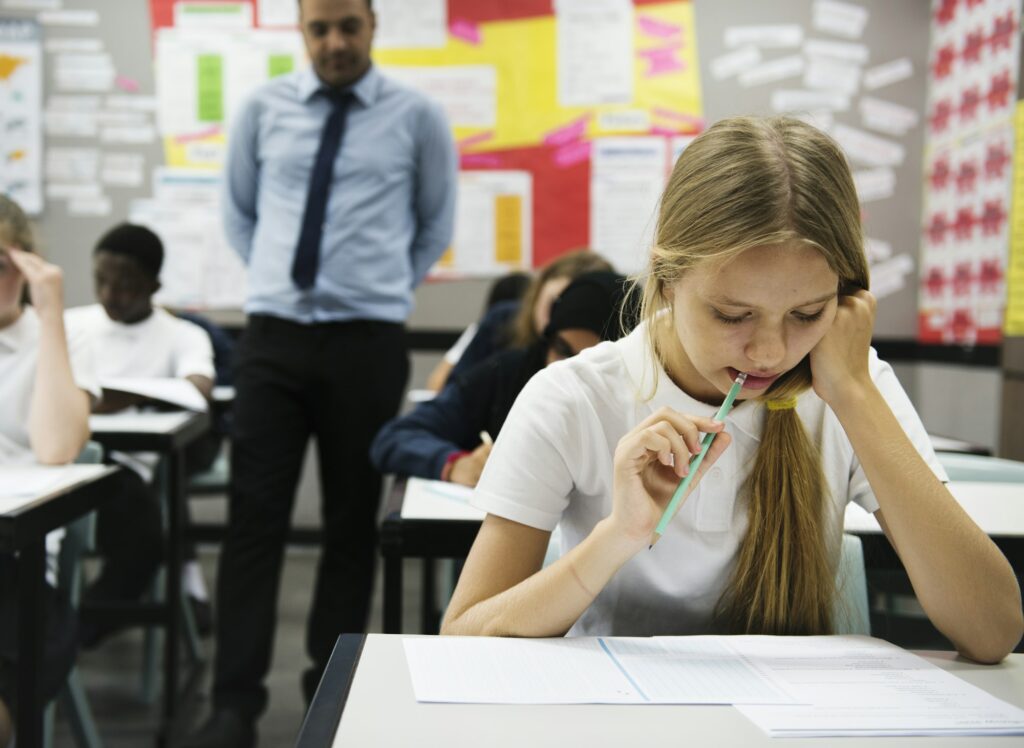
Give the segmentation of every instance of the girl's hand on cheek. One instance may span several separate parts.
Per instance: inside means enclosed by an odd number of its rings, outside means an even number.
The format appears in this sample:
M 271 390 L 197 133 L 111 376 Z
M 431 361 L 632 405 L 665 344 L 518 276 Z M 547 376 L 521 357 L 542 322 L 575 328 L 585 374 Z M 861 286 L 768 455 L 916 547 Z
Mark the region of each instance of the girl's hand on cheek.
M 840 296 L 834 321 L 830 329 L 812 350 L 810 356 L 814 391 L 827 403 L 833 407 L 845 397 L 856 395 L 860 387 L 870 385 L 870 375 L 868 369 L 868 356 L 876 309 L 876 298 L 867 290 L 860 290 L 853 294 Z

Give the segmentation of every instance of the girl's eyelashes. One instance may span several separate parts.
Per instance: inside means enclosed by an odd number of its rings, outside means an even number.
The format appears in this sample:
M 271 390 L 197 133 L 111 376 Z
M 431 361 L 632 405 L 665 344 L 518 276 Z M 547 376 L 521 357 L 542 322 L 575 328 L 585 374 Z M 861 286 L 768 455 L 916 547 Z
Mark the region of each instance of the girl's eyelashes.
M 713 316 L 719 321 L 726 324 L 739 324 L 745 320 L 750 316 L 747 314 L 736 316 L 729 316 L 713 308 Z
M 806 314 L 794 313 L 795 318 L 801 322 L 810 323 L 817 321 L 824 315 L 825 308 L 823 307 L 817 311 L 811 314 Z
M 737 316 L 733 316 L 727 315 L 716 309 L 712 308 L 713 315 L 716 320 L 725 324 L 739 324 L 749 319 L 751 315 L 748 313 Z M 818 321 L 824 315 L 825 307 L 823 307 L 816 312 L 809 314 L 804 314 L 793 311 L 793 316 L 797 321 L 805 323 L 812 323 Z

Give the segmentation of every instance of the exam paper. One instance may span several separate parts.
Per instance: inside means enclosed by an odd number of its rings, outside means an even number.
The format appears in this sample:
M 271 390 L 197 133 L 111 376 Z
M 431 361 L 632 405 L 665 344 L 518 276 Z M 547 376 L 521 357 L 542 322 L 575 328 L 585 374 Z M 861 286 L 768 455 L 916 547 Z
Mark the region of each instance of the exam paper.
M 403 641 L 417 701 L 459 703 L 573 704 L 597 703 L 788 704 L 794 700 L 733 652 L 722 637 L 597 638 L 513 639 L 479 637 L 443 637 L 435 638 L 410 638 Z
M 51 493 L 61 487 L 76 484 L 106 470 L 106 465 L 73 465 L 47 466 L 46 465 L 0 465 L 0 513 L 10 512 Z
M 402 507 L 401 515 L 403 519 L 460 520 L 482 521 L 486 513 L 468 504 L 473 492 L 472 488 L 453 483 L 410 477 L 407 482 Z
M 779 705 L 775 706 L 737 705 L 737 709 L 773 737 L 920 735 L 1024 735 L 1024 711 L 996 698 L 919 657 L 884 641 L 863 637 L 736 637 L 732 646 L 780 686 L 788 690 L 803 705 Z

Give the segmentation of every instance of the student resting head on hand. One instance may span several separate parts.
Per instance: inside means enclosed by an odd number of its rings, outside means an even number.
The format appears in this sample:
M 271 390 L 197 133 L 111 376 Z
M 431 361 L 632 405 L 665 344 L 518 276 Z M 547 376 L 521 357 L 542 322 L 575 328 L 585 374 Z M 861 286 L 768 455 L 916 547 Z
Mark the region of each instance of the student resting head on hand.
M 89 435 L 88 417 L 91 401 L 100 395 L 94 372 L 91 346 L 85 336 L 65 335 L 62 271 L 35 253 L 32 228 L 19 204 L 0 194 L 0 404 L 0 466 L 23 463 L 61 464 L 72 461 L 80 452 Z M 12 729 L 10 714 L 17 694 L 15 681 L 18 652 L 16 625 L 19 583 L 14 555 L 0 553 L 0 746 L 7 745 Z M 51 701 L 63 683 L 75 659 L 77 626 L 74 611 L 47 586 L 41 602 L 47 613 L 46 643 L 39 671 L 42 701 Z M 49 560 L 55 564 L 62 532 L 49 533 L 46 543 Z
M 876 302 L 870 293 L 858 199 L 849 168 L 837 143 L 814 127 L 796 119 L 739 117 L 717 122 L 682 152 L 665 190 L 642 292 L 642 322 L 632 334 L 539 373 L 519 394 L 472 499 L 487 512 L 442 626 L 444 633 L 529 636 L 694 634 L 698 633 L 831 634 L 836 574 L 845 505 L 852 500 L 874 514 L 904 563 L 920 602 L 934 625 L 966 656 L 985 662 L 998 661 L 1014 648 L 1024 630 L 1019 587 L 1009 563 L 952 498 L 922 424 L 893 373 L 870 347 Z M 676 515 L 652 550 L 655 528 L 704 433 L 717 435 Z M 749 377 L 724 425 L 711 418 L 741 371 Z M 548 537 L 557 524 L 562 528 L 562 557 L 541 570 Z

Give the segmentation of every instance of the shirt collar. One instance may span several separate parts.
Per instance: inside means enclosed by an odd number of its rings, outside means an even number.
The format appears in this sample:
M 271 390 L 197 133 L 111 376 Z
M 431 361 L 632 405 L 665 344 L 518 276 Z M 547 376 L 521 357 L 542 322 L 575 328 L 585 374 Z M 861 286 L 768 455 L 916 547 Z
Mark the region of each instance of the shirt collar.
M 375 65 L 371 64 L 369 69 L 355 84 L 351 89 L 354 96 L 364 107 L 373 106 L 379 95 L 382 78 Z M 307 103 L 325 87 L 311 65 L 301 72 L 298 81 L 298 95 L 301 100 Z
M 662 407 L 669 407 L 679 412 L 710 417 L 717 413 L 718 407 L 704 403 L 688 395 L 673 382 L 661 364 L 656 362 L 648 342 L 647 323 L 643 322 L 621 341 L 623 360 L 640 402 L 646 405 L 652 413 Z M 742 402 L 734 407 L 726 418 L 726 423 L 741 431 L 747 436 L 759 442 L 764 422 L 764 408 L 757 402 Z M 652 382 L 657 383 L 652 396 Z
M 38 318 L 34 310 L 30 305 L 26 305 L 18 319 L 13 323 L 0 330 L 0 345 L 13 352 L 19 351 L 38 337 Z

